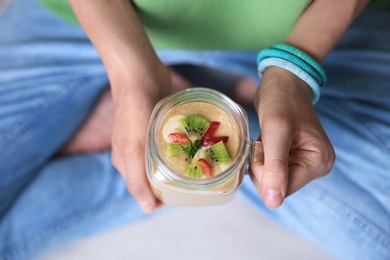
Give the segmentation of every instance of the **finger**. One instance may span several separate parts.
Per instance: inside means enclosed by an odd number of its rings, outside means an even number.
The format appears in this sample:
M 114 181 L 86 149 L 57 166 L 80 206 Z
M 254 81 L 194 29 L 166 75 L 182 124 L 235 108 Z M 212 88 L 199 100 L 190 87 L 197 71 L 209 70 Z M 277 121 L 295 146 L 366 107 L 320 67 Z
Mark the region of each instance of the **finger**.
M 310 172 L 310 170 L 305 167 L 301 165 L 291 165 L 290 168 L 289 184 L 288 185 L 286 196 L 288 196 L 292 194 L 300 189 L 313 180 L 312 175 Z
M 260 196 L 261 197 L 262 197 L 261 182 L 264 165 L 263 163 L 259 162 L 251 162 L 250 165 L 249 171 L 249 175 L 252 181 Z
M 286 197 L 292 194 L 306 185 L 310 182 L 314 180 L 327 175 L 330 171 L 335 160 L 335 156 L 331 147 L 329 150 L 322 153 L 313 151 L 305 151 L 305 157 L 296 154 L 300 151 L 295 151 L 290 154 L 289 161 L 289 179 L 287 192 Z
M 124 173 L 124 163 L 122 159 L 122 157 L 118 156 L 118 153 L 115 148 L 117 147 L 113 146 L 112 148 L 111 157 L 111 161 L 113 165 L 122 176 L 125 177 L 122 173 Z
M 125 173 L 127 181 L 127 187 L 129 191 L 137 200 L 142 209 L 147 213 L 150 213 L 158 207 L 158 203 L 152 191 L 146 175 L 144 163 L 144 145 L 139 145 L 134 149 L 126 149 L 126 158 L 131 158 L 131 160 L 127 160 L 127 163 L 125 163 Z
M 147 213 L 151 213 L 162 205 L 159 201 L 157 201 L 152 191 L 149 183 L 146 176 L 144 165 L 144 156 L 143 158 L 144 150 L 144 145 L 134 145 L 133 143 L 132 148 L 121 149 L 122 153 L 116 152 L 116 146 L 113 147 L 112 160 L 115 167 L 126 180 L 127 182 L 127 188 L 129 192 L 133 195 L 138 202 L 143 211 Z
M 273 120 L 273 122 L 265 120 L 262 129 L 262 137 L 264 148 L 264 169 L 262 175 L 261 184 L 262 196 L 267 207 L 274 209 L 281 205 L 286 195 L 288 182 L 288 158 L 291 145 L 292 135 L 287 125 Z

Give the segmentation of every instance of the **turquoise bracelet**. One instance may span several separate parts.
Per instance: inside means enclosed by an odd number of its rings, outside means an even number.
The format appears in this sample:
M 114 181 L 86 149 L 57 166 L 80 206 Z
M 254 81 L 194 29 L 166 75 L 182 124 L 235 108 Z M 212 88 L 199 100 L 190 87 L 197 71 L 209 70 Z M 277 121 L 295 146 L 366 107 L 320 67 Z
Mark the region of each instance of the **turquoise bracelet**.
M 320 87 L 317 81 L 308 73 L 293 63 L 284 59 L 271 57 L 272 58 L 266 58 L 260 61 L 258 65 L 258 72 L 260 77 L 264 70 L 269 67 L 274 66 L 280 67 L 289 71 L 298 77 L 302 80 L 309 86 L 311 90 L 312 104 L 313 104 L 317 103 L 320 97 Z
M 295 47 L 287 44 L 277 44 L 273 46 L 273 48 L 282 50 L 290 53 L 297 57 L 298 57 L 314 68 L 321 76 L 323 80 L 324 84 L 326 83 L 327 77 L 325 72 L 321 65 L 314 59 L 309 55 Z
M 260 52 L 257 57 L 257 64 L 259 64 L 263 59 L 271 57 L 280 58 L 288 61 L 291 62 L 299 67 L 308 73 L 314 78 L 316 79 L 317 83 L 321 86 L 324 84 L 323 79 L 319 74 L 317 71 L 316 71 L 308 64 L 303 60 L 296 56 L 288 52 L 278 49 L 272 48 L 268 48 L 270 49 L 265 49 Z

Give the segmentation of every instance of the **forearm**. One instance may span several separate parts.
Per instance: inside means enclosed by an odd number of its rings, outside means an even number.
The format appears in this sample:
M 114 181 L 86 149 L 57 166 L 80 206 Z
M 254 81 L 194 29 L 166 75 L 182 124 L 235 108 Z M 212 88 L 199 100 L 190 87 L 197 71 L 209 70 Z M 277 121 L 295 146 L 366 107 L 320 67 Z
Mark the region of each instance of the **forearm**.
M 124 91 L 119 87 L 126 86 L 126 92 L 132 92 L 132 90 L 139 90 L 140 86 L 145 87 L 145 81 L 152 80 L 150 76 L 161 70 L 162 65 L 155 53 L 148 39 L 133 7 L 129 0 L 70 0 L 71 5 L 82 27 L 96 48 L 106 68 L 113 90 L 114 101 L 118 95 Z M 152 93 L 157 93 L 156 85 L 153 87 Z M 147 82 L 146 85 L 155 85 L 151 82 Z
M 343 1 L 331 0 L 315 0 L 303 13 L 296 23 L 287 40 L 287 43 L 307 53 L 319 62 L 323 61 L 326 56 L 337 43 L 353 21 L 366 6 L 369 0 L 347 0 Z M 281 77 L 282 74 L 292 75 L 289 71 L 274 67 L 269 67 L 263 75 L 263 81 L 272 81 Z M 255 105 L 257 108 L 260 101 L 260 96 L 256 94 L 255 101 Z M 273 84 L 263 84 L 262 89 Z M 303 84 L 298 84 L 303 88 L 308 88 Z
M 364 8 L 370 0 L 345 0 L 341 1 L 337 0 L 315 0 L 305 11 L 298 20 L 288 38 L 287 43 L 292 45 L 304 51 L 320 62 L 321 62 L 336 44 L 352 22 Z

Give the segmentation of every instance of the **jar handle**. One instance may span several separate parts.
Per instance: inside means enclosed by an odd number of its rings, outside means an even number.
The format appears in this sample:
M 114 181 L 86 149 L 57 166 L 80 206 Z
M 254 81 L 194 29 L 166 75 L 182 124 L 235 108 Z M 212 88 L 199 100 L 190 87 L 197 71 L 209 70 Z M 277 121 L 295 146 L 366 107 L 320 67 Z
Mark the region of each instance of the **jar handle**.
M 250 162 L 264 162 L 264 154 L 263 145 L 261 141 L 259 141 L 251 140 L 251 149 L 250 158 Z

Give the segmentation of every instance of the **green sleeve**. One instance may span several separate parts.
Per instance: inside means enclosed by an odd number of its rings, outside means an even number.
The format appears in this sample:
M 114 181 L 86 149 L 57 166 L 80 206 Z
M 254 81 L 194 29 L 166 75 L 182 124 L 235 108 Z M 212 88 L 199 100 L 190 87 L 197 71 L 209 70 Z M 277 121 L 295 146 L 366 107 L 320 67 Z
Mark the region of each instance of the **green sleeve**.
M 54 0 L 56 1 L 50 0 L 38 0 L 40 4 L 41 4 L 45 7 L 59 16 L 65 20 L 73 24 L 78 25 L 79 25 L 79 23 L 68 1 L 66 0 Z
M 134 5 L 149 37 L 154 47 L 159 48 L 193 50 L 256 50 L 268 47 L 278 43 L 283 43 L 304 10 L 312 1 L 308 0 L 246 0 L 242 1 L 234 0 L 192 0 L 188 1 L 182 0 L 132 0 Z M 37 0 L 45 7 L 72 24 L 80 25 L 67 0 Z M 390 7 L 390 0 L 372 0 L 366 9 Z

